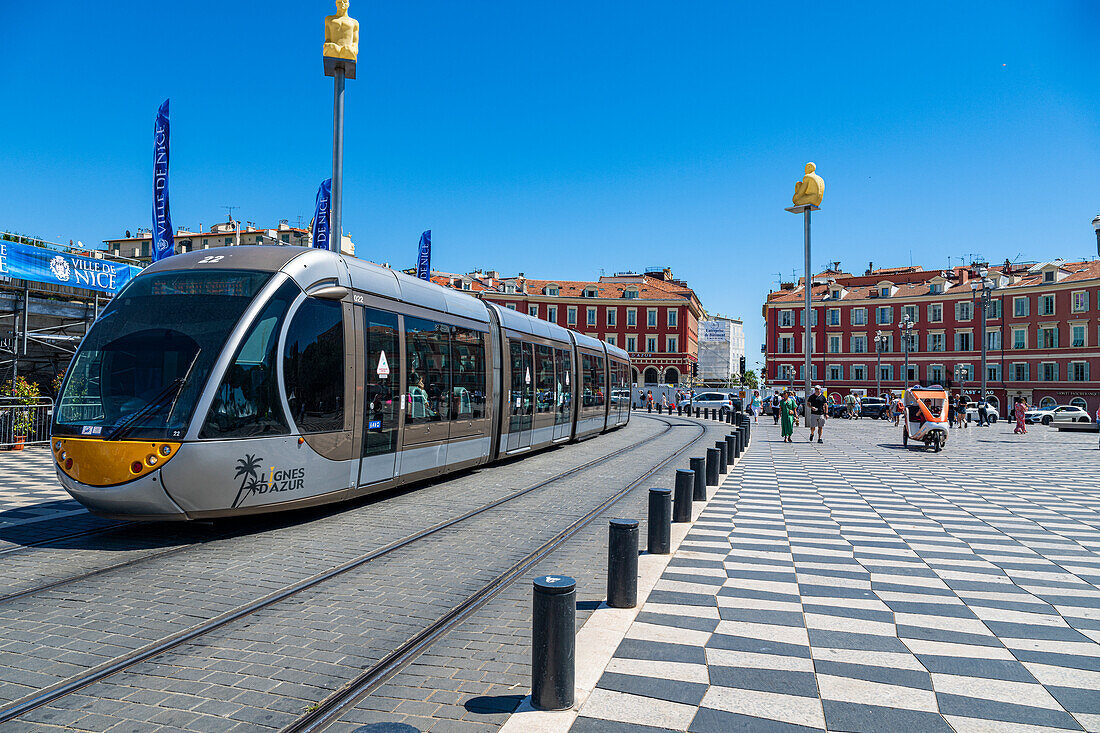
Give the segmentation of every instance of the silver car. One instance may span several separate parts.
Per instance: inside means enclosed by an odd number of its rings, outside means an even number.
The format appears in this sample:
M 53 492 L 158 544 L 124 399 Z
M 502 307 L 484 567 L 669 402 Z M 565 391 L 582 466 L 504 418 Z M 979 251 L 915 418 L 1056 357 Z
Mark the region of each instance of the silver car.
M 1091 422 L 1092 418 L 1087 411 L 1079 407 L 1070 405 L 1062 405 L 1037 411 L 1038 414 L 1033 417 L 1025 416 L 1033 422 L 1039 422 L 1044 425 L 1049 425 L 1053 422 L 1075 422 L 1086 423 Z
M 702 392 L 694 397 L 690 406 L 702 409 L 706 408 L 713 409 L 718 409 L 720 413 L 723 417 L 733 409 L 733 404 L 732 395 L 727 393 L 711 392 Z

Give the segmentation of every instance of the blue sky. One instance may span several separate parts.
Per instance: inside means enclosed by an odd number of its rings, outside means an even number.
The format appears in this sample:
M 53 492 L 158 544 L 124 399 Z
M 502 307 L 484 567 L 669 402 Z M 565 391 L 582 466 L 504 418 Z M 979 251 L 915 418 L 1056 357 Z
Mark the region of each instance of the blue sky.
M 973 253 L 993 261 L 1094 255 L 1091 219 L 1100 209 L 1100 90 L 1095 71 L 1100 3 L 777 4 L 722 2 L 351 2 L 361 28 L 358 80 L 348 82 L 344 222 L 363 257 L 411 267 L 420 231 L 433 229 L 435 268 L 459 272 L 478 267 L 563 280 L 665 264 L 695 287 L 708 311 L 745 318 L 750 365 L 759 358 L 761 302 L 778 275 L 802 274 L 802 221 L 784 211 L 806 160 L 814 160 L 827 185 L 823 210 L 814 218 L 814 269 L 836 259 L 848 270 L 910 263 L 939 268 Z M 317 183 L 330 174 L 332 88 L 321 68 L 322 17 L 334 8 L 330 1 L 1 4 L 0 25 L 0 227 L 56 240 L 93 242 L 150 224 L 151 136 L 156 106 L 172 98 L 172 204 L 174 224 L 191 228 L 225 219 L 224 204 L 239 206 L 237 217 L 269 226 L 281 218 L 309 220 Z

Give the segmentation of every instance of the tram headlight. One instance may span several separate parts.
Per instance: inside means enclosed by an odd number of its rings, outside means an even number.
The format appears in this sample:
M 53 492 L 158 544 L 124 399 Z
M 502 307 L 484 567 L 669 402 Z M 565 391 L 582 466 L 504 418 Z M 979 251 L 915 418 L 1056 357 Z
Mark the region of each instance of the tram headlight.
M 151 454 L 147 456 L 146 461 L 147 465 L 151 467 L 156 465 L 158 463 L 158 459 L 155 454 Z
M 61 460 L 64 461 L 68 458 L 67 453 L 66 451 L 62 451 L 61 455 L 60 456 Z
M 62 445 L 61 441 L 57 441 L 54 445 L 55 450 L 60 451 L 62 447 Z
M 171 451 L 171 447 L 168 445 L 162 445 L 159 450 L 160 454 L 166 457 L 170 455 Z
M 131 472 L 134 474 L 140 474 L 143 469 L 143 465 L 142 465 L 141 461 L 133 461 L 130 467 Z

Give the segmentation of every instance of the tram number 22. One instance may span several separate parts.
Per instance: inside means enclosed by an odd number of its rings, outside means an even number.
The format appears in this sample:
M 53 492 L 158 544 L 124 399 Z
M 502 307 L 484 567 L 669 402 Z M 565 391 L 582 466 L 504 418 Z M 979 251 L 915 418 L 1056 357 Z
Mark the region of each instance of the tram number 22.
M 209 264 L 216 263 L 224 259 L 224 255 L 211 255 L 205 257 L 200 260 L 197 264 Z

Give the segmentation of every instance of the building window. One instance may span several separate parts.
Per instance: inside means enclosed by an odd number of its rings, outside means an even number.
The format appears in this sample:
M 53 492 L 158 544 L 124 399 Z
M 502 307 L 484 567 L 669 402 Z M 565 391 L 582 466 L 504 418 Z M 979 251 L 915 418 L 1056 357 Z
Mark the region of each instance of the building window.
M 557 306 L 553 305 L 549 305 L 547 309 L 547 320 L 554 323 L 557 323 Z
M 928 335 L 928 350 L 931 352 L 940 352 L 944 351 L 945 339 L 943 333 L 932 333 Z
M 1027 346 L 1027 328 L 1012 328 L 1012 336 L 1013 340 L 1012 347 L 1014 349 L 1025 349 Z
M 973 381 L 973 367 L 969 364 L 956 364 L 955 369 L 956 375 L 959 381 L 965 382 L 969 381 Z
M 678 336 L 666 336 L 666 351 L 669 353 L 678 353 Z
M 1055 311 L 1055 295 L 1041 295 L 1039 298 L 1039 315 L 1046 316 L 1054 315 Z
M 634 299 L 639 297 L 639 291 L 633 288 L 629 288 L 623 291 L 623 297 L 629 299 Z
M 1086 312 L 1089 307 L 1088 291 L 1079 291 L 1072 294 L 1072 311 L 1076 313 L 1079 312 Z
M 817 309 L 811 309 L 811 327 L 816 327 L 818 324 L 818 313 Z M 800 326 L 804 326 L 805 316 L 805 310 L 801 308 L 798 312 L 798 321 Z
M 654 335 L 646 338 L 646 353 L 657 353 L 657 339 Z
M 514 294 L 516 291 L 514 284 L 506 284 L 504 287 L 505 294 Z
M 942 294 L 942 284 L 933 282 L 930 286 L 930 294 Z
M 1058 327 L 1039 327 L 1038 332 L 1038 346 L 1045 349 L 1058 348 Z
M 1058 366 L 1057 362 L 1040 362 L 1040 381 L 1058 381 Z
M 843 380 L 843 367 L 840 365 L 831 365 L 827 367 L 827 379 L 830 381 L 838 381 Z
M 597 309 L 594 307 L 588 307 L 586 310 L 586 326 L 597 326 Z
M 1011 366 L 1012 381 L 1030 381 L 1030 376 L 1029 363 L 1013 363 Z
M 918 320 L 918 306 L 911 305 L 909 306 L 904 306 L 902 311 L 903 319 L 908 318 L 911 322 L 916 323 Z
M 876 308 L 876 323 L 880 325 L 891 324 L 893 321 L 893 308 L 888 306 Z
M 903 349 L 911 353 L 919 352 L 919 334 L 910 332 L 905 336 L 903 336 Z
M 929 373 L 929 380 L 934 383 L 942 385 L 944 380 L 943 378 L 944 370 L 942 365 L 930 365 L 928 375 Z
M 866 367 L 863 365 L 853 365 L 851 368 L 851 379 L 854 381 L 866 381 Z
M 793 353 L 793 337 L 788 336 L 784 336 L 779 338 L 779 353 Z
M 850 319 L 852 325 L 866 325 L 866 308 L 853 308 L 850 313 L 851 313 Z
M 1073 325 L 1071 329 L 1071 346 L 1076 347 L 1082 347 L 1086 346 L 1086 325 Z
M 583 292 L 583 297 L 588 298 L 595 298 L 599 295 L 597 287 L 586 287 Z
M 970 331 L 955 331 L 955 351 L 968 351 L 972 349 L 972 335 Z
M 943 303 L 933 303 L 928 306 L 929 321 L 938 323 L 943 321 Z
M 627 326 L 633 327 L 637 325 L 637 308 L 627 308 Z
M 1070 381 L 1089 381 L 1089 366 L 1088 362 L 1082 361 L 1069 362 L 1068 369 L 1068 377 Z
M 462 285 L 462 290 L 465 291 L 470 291 L 471 289 L 471 283 L 467 282 L 463 282 Z
M 658 310 L 655 308 L 647 309 L 647 327 L 652 328 L 657 328 L 657 318 Z
M 853 336 L 851 339 L 851 353 L 866 353 L 866 336 Z
M 1014 317 L 1027 317 L 1029 314 L 1029 298 L 1025 296 L 1023 297 L 1013 297 L 1013 311 Z
M 780 327 L 787 328 L 792 327 L 793 319 L 793 311 L 789 310 L 782 310 L 780 313 Z
M 1001 380 L 1000 368 L 1000 364 L 987 364 L 987 381 L 992 382 L 996 382 Z
M 1055 273 L 1052 269 L 1051 271 L 1047 271 L 1043 273 L 1043 281 L 1047 283 L 1055 282 Z
M 955 319 L 961 321 L 968 321 L 972 319 L 972 304 L 968 301 L 957 301 L 955 304 Z
M 1001 349 L 1001 332 L 998 330 L 986 331 L 986 347 L 989 351 Z
M 668 328 L 677 328 L 677 309 L 673 308 L 669 308 L 667 312 L 667 320 Z
M 827 322 L 829 326 L 837 326 L 841 325 L 840 309 L 836 308 L 828 309 L 827 313 L 828 317 Z
M 637 343 L 636 336 L 626 336 L 626 350 L 629 352 L 636 352 L 637 348 Z
M 987 318 L 998 319 L 1002 317 L 1002 301 L 999 299 L 994 299 L 989 302 L 989 306 L 987 314 Z
M 610 345 L 617 346 L 617 339 L 616 335 L 612 334 L 606 336 L 606 342 Z
M 546 286 L 546 294 L 552 296 L 558 296 L 560 292 L 559 286 Z
M 918 365 L 910 364 L 908 367 L 908 373 L 906 379 L 909 384 L 917 382 L 919 379 L 919 370 Z
M 885 364 L 879 366 L 879 378 L 882 380 L 889 381 L 893 379 L 893 372 L 892 365 Z
M 889 287 L 881 287 L 880 290 L 880 297 L 889 297 L 891 288 Z
M 528 311 L 530 316 L 537 318 L 538 316 L 538 305 L 529 305 Z
M 567 325 L 571 326 L 575 326 L 577 323 L 577 307 L 573 306 L 569 306 L 567 309 Z
M 612 327 L 617 325 L 617 308 L 606 308 L 606 320 L 607 326 Z
M 504 305 L 507 308 L 515 311 L 517 308 L 516 309 L 516 304 L 512 303 L 508 303 Z
M 830 335 L 828 338 L 828 353 L 841 353 L 841 337 L 838 335 Z

